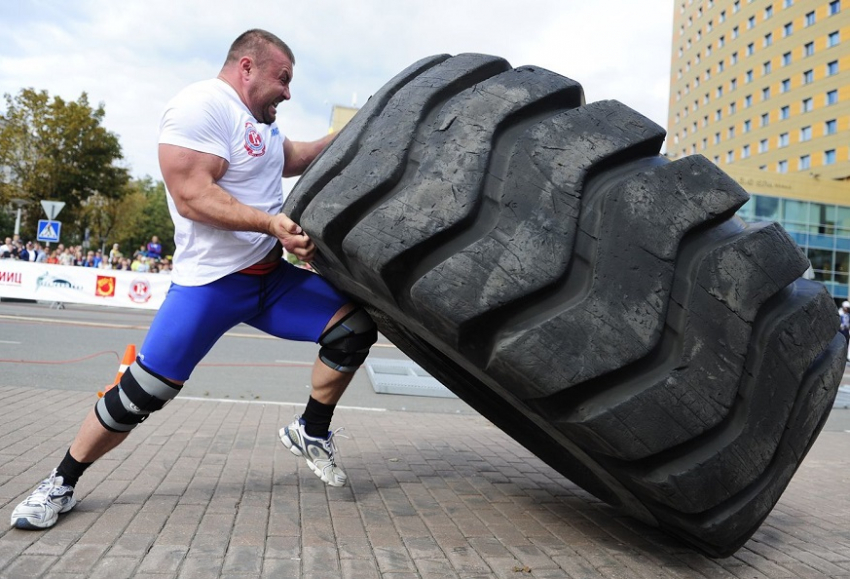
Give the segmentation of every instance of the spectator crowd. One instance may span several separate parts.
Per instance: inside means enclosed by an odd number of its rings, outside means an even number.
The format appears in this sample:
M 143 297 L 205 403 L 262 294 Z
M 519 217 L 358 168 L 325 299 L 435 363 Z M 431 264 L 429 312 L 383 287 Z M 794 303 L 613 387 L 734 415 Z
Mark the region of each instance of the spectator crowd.
M 151 241 L 141 246 L 130 255 L 123 254 L 118 243 L 113 244 L 108 256 L 104 256 L 101 249 L 88 250 L 79 245 L 67 247 L 61 243 L 52 248 L 43 246 L 39 241 L 22 241 L 18 236 L 6 237 L 4 243 L 0 244 L 0 259 L 13 259 L 40 263 L 99 268 L 103 269 L 170 274 L 171 268 L 170 258 L 162 255 L 162 246 L 157 236 L 152 236 Z

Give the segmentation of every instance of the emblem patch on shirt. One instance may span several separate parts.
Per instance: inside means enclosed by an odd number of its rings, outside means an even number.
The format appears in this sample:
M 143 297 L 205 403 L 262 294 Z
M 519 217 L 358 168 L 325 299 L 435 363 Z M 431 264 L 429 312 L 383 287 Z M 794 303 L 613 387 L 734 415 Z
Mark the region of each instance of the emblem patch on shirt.
M 244 146 L 248 154 L 253 157 L 258 157 L 264 155 L 266 148 L 261 136 L 252 123 L 246 121 L 245 125 L 244 142 Z

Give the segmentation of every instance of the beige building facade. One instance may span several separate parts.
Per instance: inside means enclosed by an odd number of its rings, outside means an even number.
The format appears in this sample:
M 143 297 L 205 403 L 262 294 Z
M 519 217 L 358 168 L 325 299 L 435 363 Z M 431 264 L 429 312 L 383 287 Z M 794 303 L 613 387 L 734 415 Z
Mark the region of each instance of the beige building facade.
M 807 254 L 812 264 L 811 276 L 826 285 L 836 299 L 847 299 L 850 264 L 850 0 L 675 0 L 667 152 L 672 159 L 694 154 L 705 155 L 737 180 L 754 197 L 738 214 L 747 221 L 779 221 Z

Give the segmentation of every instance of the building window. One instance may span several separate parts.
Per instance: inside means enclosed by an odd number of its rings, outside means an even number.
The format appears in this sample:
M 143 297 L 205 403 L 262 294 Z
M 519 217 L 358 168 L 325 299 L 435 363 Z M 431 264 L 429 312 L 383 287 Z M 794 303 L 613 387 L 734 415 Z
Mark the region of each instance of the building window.
M 724 62 L 725 61 L 721 59 L 718 63 L 717 68 L 718 73 L 722 73 L 723 72 L 725 67 Z
M 747 56 L 752 56 L 754 53 L 754 45 L 753 43 L 749 43 L 746 48 L 746 52 Z
M 729 106 L 729 110 L 730 114 L 734 115 L 736 112 L 736 104 L 735 102 L 731 102 Z
M 777 163 L 777 172 L 780 173 L 787 173 L 788 169 L 788 165 L 787 160 L 782 160 Z
M 707 147 L 707 138 L 703 138 L 701 144 L 702 151 L 703 149 L 704 151 Z
M 740 9 L 740 0 L 735 0 L 734 4 L 733 5 L 733 13 L 737 13 Z
M 714 144 L 719 144 L 721 139 L 721 136 L 719 132 L 716 132 L 714 136 Z
M 838 90 L 831 90 L 826 93 L 826 105 L 832 105 L 838 103 Z
M 762 89 L 762 101 L 765 101 L 770 99 L 770 87 L 766 87 Z
M 825 122 L 825 129 L 824 131 L 826 135 L 836 134 L 837 130 L 837 122 L 834 118 Z
M 750 16 L 748 19 L 747 24 L 747 29 L 751 29 L 754 28 L 755 24 L 755 18 L 754 16 Z
M 760 121 L 760 125 L 761 127 L 765 127 L 769 125 L 769 113 L 762 113 Z
M 784 147 L 788 146 L 789 142 L 789 134 L 786 132 L 780 134 L 778 140 L 778 147 Z
M 811 126 L 807 126 L 800 129 L 800 141 L 805 142 L 811 140 L 812 130 Z
M 736 65 L 738 61 L 738 52 L 733 52 L 730 59 L 730 65 Z
M 713 161 L 715 165 L 719 165 L 720 161 L 720 159 L 718 155 L 716 155 L 713 157 Z
M 726 18 L 726 11 L 724 10 L 723 9 L 720 13 L 719 18 L 719 22 L 721 23 L 725 22 Z
M 801 107 L 801 112 L 806 113 L 804 112 L 809 112 L 813 110 L 813 99 L 811 98 L 807 98 L 802 100 Z
M 764 19 L 766 20 L 772 17 L 773 15 L 773 6 L 771 5 L 767 7 L 766 7 L 764 11 Z
M 749 119 L 744 121 L 743 126 L 743 133 L 749 133 L 751 130 L 751 119 L 750 121 Z
M 836 163 L 836 152 L 833 148 L 824 152 L 824 165 L 830 165 Z
M 841 5 L 840 0 L 834 0 L 829 3 L 829 13 L 830 15 L 834 15 L 839 13 L 841 9 Z
M 771 61 L 767 61 L 763 63 L 763 75 L 767 75 L 767 74 L 771 73 L 772 69 Z
M 723 88 L 722 86 L 718 86 L 716 90 L 716 94 L 717 98 L 718 98 L 722 97 L 723 93 Z
M 747 144 L 742 147 L 741 156 L 742 160 L 750 157 L 750 145 Z
M 784 53 L 782 57 L 782 66 L 787 66 L 791 64 L 792 60 L 792 55 L 790 51 L 785 53 Z
M 808 84 L 812 82 L 813 82 L 813 70 L 808 70 L 803 72 L 802 77 L 802 83 L 804 84 Z
M 713 29 L 713 24 L 712 20 L 709 20 L 706 26 L 707 32 L 711 32 Z
M 800 156 L 798 166 L 798 170 L 808 170 L 811 166 L 811 158 L 809 154 Z
M 730 84 L 730 91 L 733 91 L 737 89 L 737 79 L 731 79 Z
M 816 12 L 812 11 L 805 15 L 805 26 L 810 26 L 815 24 L 815 13 Z
M 772 45 L 772 33 L 769 33 L 764 36 L 763 43 L 763 47 L 768 47 Z
M 759 143 L 759 153 L 764 153 L 768 151 L 768 139 L 761 139 Z
M 780 88 L 780 93 L 784 93 L 790 90 L 790 79 L 785 79 L 781 81 Z
M 744 107 L 749 109 L 752 105 L 752 95 L 746 95 L 744 99 Z
M 728 128 L 728 139 L 733 139 L 735 136 L 735 127 L 733 126 Z
M 715 121 L 718 121 L 722 119 L 722 111 L 721 109 L 717 109 L 715 113 Z
M 748 70 L 745 74 L 745 82 L 748 84 L 752 82 L 754 77 L 753 75 L 753 71 L 752 70 Z M 836 67 L 837 69 L 837 64 Z
M 726 162 L 729 163 L 733 163 L 734 161 L 734 151 L 728 151 L 726 157 Z
M 803 56 L 805 57 L 809 57 L 814 55 L 814 42 L 809 42 L 804 45 L 803 50 Z
M 787 105 L 780 108 L 780 119 L 783 120 L 788 119 L 790 116 L 790 106 Z
M 839 64 L 838 60 L 827 63 L 826 68 L 826 76 L 831 76 L 837 74 L 839 71 Z
M 828 38 L 827 47 L 834 47 L 840 43 L 840 34 L 839 30 L 828 34 Z
M 786 37 L 790 36 L 793 32 L 793 23 L 789 23 L 784 24 L 783 31 L 783 36 Z
M 785 7 L 783 8 L 788 8 L 792 6 L 793 4 L 793 0 L 784 0 L 783 6 Z
M 739 35 L 739 28 L 740 27 L 737 26 L 733 27 L 731 37 L 733 39 L 737 39 Z

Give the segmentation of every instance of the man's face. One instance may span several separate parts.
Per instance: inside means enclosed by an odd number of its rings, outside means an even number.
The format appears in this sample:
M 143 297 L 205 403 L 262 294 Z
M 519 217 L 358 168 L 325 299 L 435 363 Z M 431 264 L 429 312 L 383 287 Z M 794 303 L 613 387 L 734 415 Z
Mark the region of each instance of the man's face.
M 247 94 L 249 109 L 257 120 L 265 125 L 275 122 L 277 105 L 290 98 L 289 85 L 292 79 L 293 71 L 293 65 L 287 56 L 281 51 L 274 47 L 269 47 L 265 58 L 259 60 L 255 59 L 252 77 L 252 81 Z

